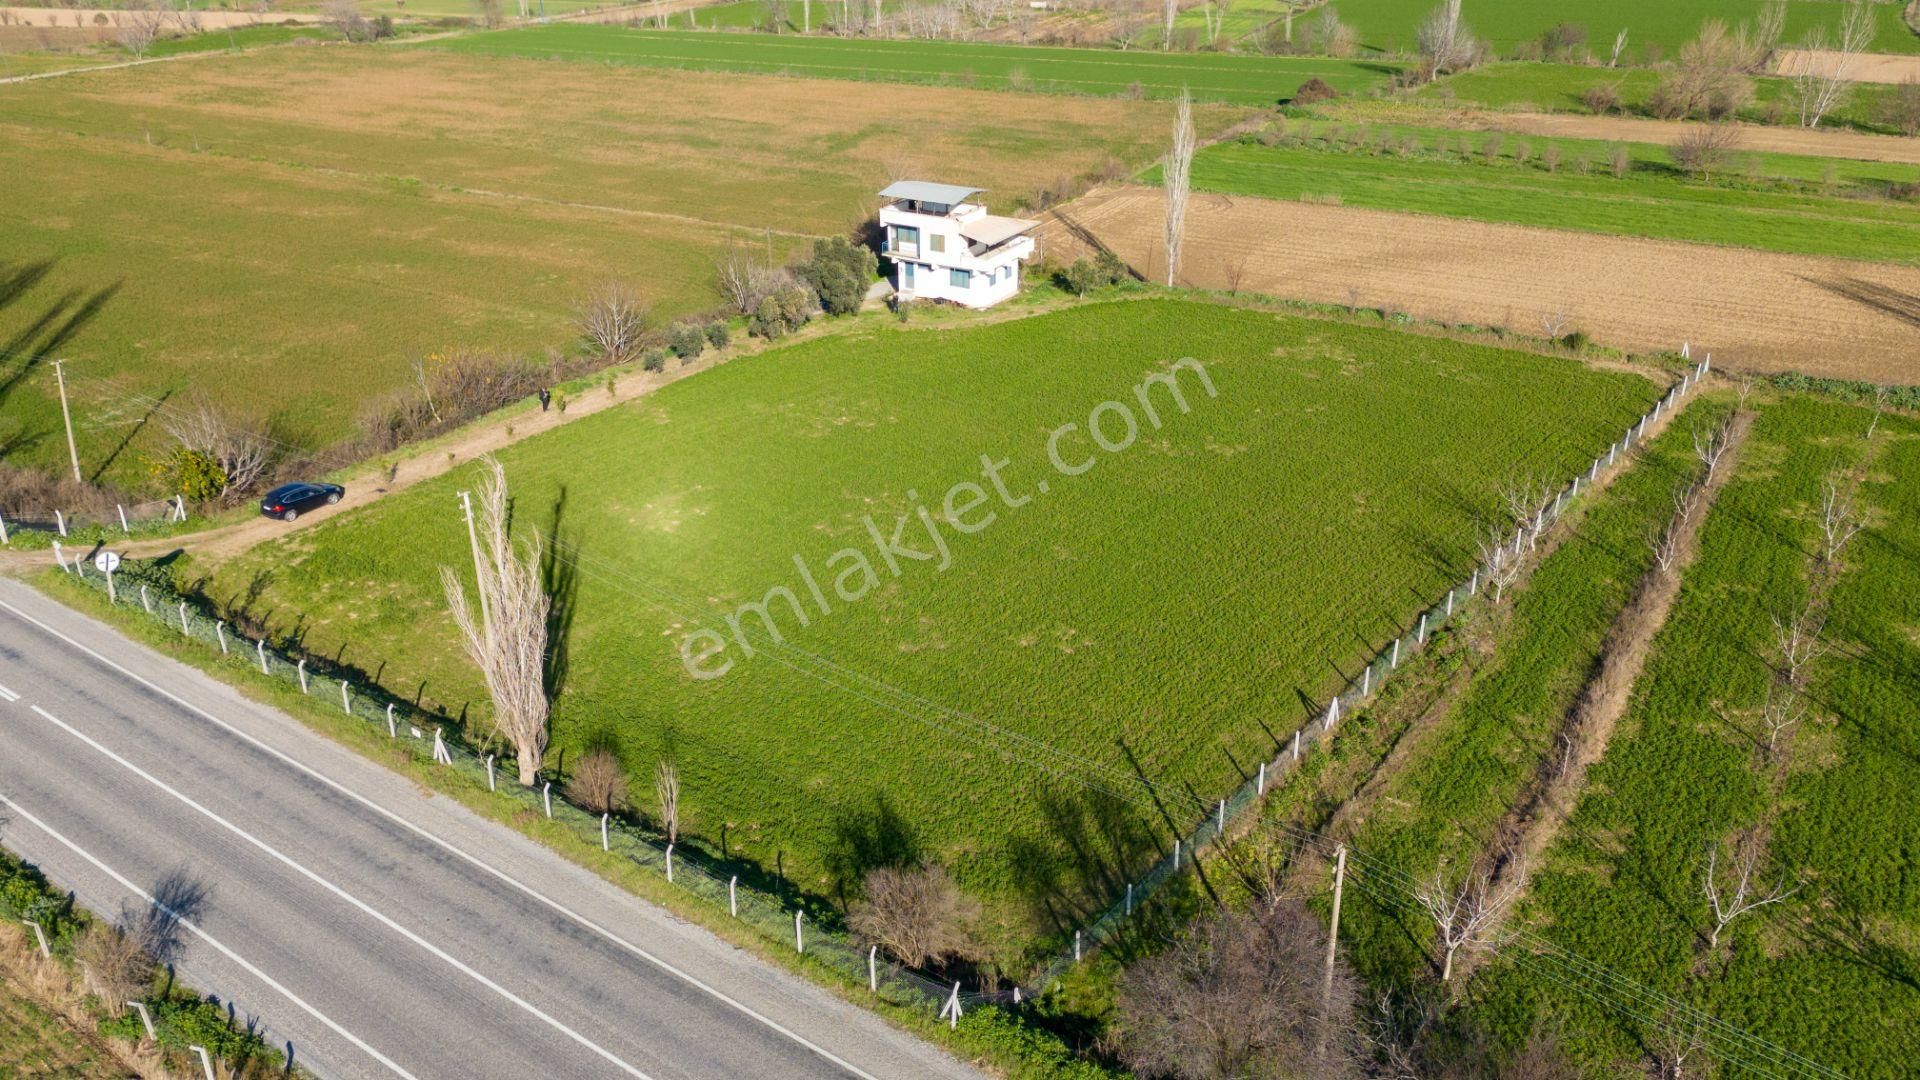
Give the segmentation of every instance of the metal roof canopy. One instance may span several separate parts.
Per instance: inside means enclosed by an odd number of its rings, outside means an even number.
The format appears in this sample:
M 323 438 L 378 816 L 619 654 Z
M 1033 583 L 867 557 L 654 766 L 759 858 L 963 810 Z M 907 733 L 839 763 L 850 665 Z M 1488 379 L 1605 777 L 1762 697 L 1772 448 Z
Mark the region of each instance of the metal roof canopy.
M 987 215 L 962 225 L 960 232 L 964 238 L 989 248 L 997 246 L 1038 226 L 1038 221 L 1001 216 Z
M 968 197 L 986 190 L 981 188 L 912 180 L 894 182 L 879 193 L 881 197 L 950 206 L 958 205 Z

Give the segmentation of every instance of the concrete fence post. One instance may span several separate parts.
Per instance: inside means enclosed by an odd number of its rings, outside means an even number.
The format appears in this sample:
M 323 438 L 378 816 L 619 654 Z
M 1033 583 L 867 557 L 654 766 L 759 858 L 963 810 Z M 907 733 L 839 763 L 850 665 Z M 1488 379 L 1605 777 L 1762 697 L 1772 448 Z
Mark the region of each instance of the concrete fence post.
M 734 875 L 730 877 L 728 888 L 729 890 L 729 903 L 730 915 L 736 918 L 738 917 L 737 900 L 737 888 L 738 876 Z
M 1424 644 L 1427 634 L 1428 614 L 1424 611 L 1420 617 L 1416 639 L 1418 643 Z
M 1081 962 L 1083 956 L 1082 947 L 1082 930 L 1076 929 L 1074 933 L 1074 961 L 1076 964 Z
M 493 792 L 497 790 L 495 784 L 494 760 L 495 756 L 489 753 L 486 759 L 486 769 L 489 791 Z
M 229 649 L 224 629 L 226 624 L 224 619 L 216 622 L 216 631 L 221 651 L 223 655 L 229 655 Z
M 1369 696 L 1371 692 L 1371 681 L 1372 663 L 1371 660 L 1363 671 L 1362 689 L 1361 694 L 1363 698 Z
M 52 549 L 56 562 L 65 572 L 72 573 L 71 569 L 64 558 L 62 547 L 58 540 L 52 541 Z
M 37 942 L 38 949 L 44 959 L 51 959 L 51 955 L 48 942 L 43 929 L 38 923 L 30 920 L 21 920 L 22 924 L 31 927 Z
M 796 952 L 800 953 L 804 953 L 804 940 L 802 928 L 802 911 L 796 910 L 794 914 L 794 927 L 796 947 Z
M 68 532 L 64 515 L 59 509 L 55 510 L 58 533 L 63 538 L 68 537 Z
M 1216 831 L 1217 837 L 1224 833 L 1226 801 L 1223 799 L 1218 802 L 1216 817 Z
M 205 1080 L 218 1080 L 211 1059 L 208 1052 L 203 1046 L 193 1045 L 188 1048 L 198 1057 L 203 1067 Z
M 127 1001 L 127 1005 L 136 1011 L 140 1018 L 148 1040 L 157 1040 L 152 1022 L 150 1012 L 144 1002 L 138 1001 Z
M 1337 694 L 1331 700 L 1325 718 L 1325 729 L 1331 733 L 1339 719 L 1339 698 Z
M 183 636 L 190 636 L 189 621 L 186 601 L 183 600 L 178 603 L 178 610 L 181 621 L 181 631 Z
M 349 694 L 349 682 L 343 678 L 340 682 L 340 689 L 343 711 L 350 714 L 351 710 Z
M 1133 903 L 1134 885 L 1130 881 L 1126 886 L 1124 909 L 1124 914 L 1129 918 L 1133 912 Z
M 1263 759 L 1258 766 L 1256 792 L 1257 796 L 1264 796 L 1266 781 L 1266 763 Z
M 1390 669 L 1396 669 L 1399 661 L 1401 648 L 1401 638 L 1396 638 L 1393 644 L 1390 665 Z
M 1447 595 L 1445 611 L 1444 617 L 1449 618 L 1453 615 L 1456 589 L 1450 589 Z
M 434 741 L 432 751 L 435 762 L 444 765 L 452 765 L 451 754 L 444 743 L 443 728 L 437 727 L 434 730 Z
M 130 529 L 123 505 L 116 504 L 119 518 L 123 530 L 123 534 L 130 535 Z
M 394 704 L 390 702 L 386 707 L 385 712 L 385 716 L 390 738 L 397 738 L 396 724 L 394 714 Z M 491 762 L 491 757 L 489 757 L 489 766 Z
M 175 520 L 182 522 L 186 521 L 187 515 L 184 504 L 184 494 L 176 495 L 175 502 Z
M 1477 565 L 1472 574 L 1468 588 L 1468 595 L 1472 596 L 1477 594 L 1477 584 L 1480 571 Z
M 674 879 L 673 868 L 673 851 L 675 844 L 670 842 L 665 851 L 666 875 L 669 883 L 673 883 Z
M 1297 729 L 1294 735 L 1292 745 L 1292 757 L 1295 762 L 1299 761 L 1301 750 L 1301 731 Z
M 551 781 L 546 781 L 543 785 L 543 799 L 545 812 L 545 816 L 550 819 L 552 818 L 552 806 L 550 793 L 551 785 Z
M 297 663 L 297 671 L 302 692 L 304 694 L 308 693 L 308 681 L 306 671 L 306 662 L 304 658 L 300 658 Z
M 1597 475 L 1600 465 L 1600 458 L 1596 457 L 1590 467 L 1588 478 L 1590 484 L 1597 480 Z
M 0 544 L 5 544 L 10 543 L 5 522 L 4 515 L 0 513 Z
M 1614 465 L 1616 461 L 1618 447 L 1619 443 L 1611 444 L 1607 454 L 1606 461 L 1607 466 L 1610 467 Z
M 270 674 L 269 665 L 265 650 L 264 638 L 257 640 L 256 647 L 261 670 L 263 675 Z
M 869 952 L 868 963 L 869 986 L 870 992 L 877 993 L 877 945 L 872 945 Z
M 1174 841 L 1173 854 L 1173 867 L 1176 871 L 1180 868 L 1182 847 L 1182 841 L 1176 837 Z
M 961 1015 L 962 1010 L 959 995 L 960 983 L 956 980 L 952 988 L 947 1007 L 943 1010 L 949 1021 L 950 1029 L 957 1028 L 957 1023 Z M 1076 943 L 1078 933 L 1076 930 Z
M 600 827 L 603 851 L 610 851 L 609 825 L 610 813 L 603 812 Z M 669 855 L 669 881 L 671 881 L 670 863 L 670 852 Z
M 114 575 L 112 571 L 107 571 L 106 576 L 110 604 L 117 602 L 117 593 L 114 579 Z

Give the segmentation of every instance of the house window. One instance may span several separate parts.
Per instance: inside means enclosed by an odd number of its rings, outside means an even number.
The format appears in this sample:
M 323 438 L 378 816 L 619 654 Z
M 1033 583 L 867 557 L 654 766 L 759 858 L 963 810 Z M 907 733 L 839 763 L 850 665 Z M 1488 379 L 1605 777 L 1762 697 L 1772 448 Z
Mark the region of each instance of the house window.
M 939 233 L 929 234 L 929 248 L 932 253 L 944 253 L 945 249 L 944 244 L 945 238 L 944 234 Z
M 919 229 L 915 227 L 894 226 L 893 250 L 910 255 L 917 254 L 919 239 Z
M 971 271 L 956 268 L 950 270 L 950 285 L 956 288 L 965 289 L 970 288 Z

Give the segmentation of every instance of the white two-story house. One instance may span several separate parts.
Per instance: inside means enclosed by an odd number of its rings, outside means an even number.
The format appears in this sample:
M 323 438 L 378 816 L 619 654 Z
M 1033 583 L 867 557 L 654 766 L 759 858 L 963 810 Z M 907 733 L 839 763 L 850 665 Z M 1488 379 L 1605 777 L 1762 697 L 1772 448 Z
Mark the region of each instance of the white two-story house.
M 885 232 L 883 253 L 891 262 L 894 288 L 901 299 L 940 299 L 982 309 L 1012 296 L 1018 290 L 1019 264 L 1033 254 L 1036 242 L 1028 233 L 1039 225 L 1037 221 L 989 215 L 983 206 L 966 200 L 984 189 L 920 181 L 902 181 L 891 184 L 879 194 L 889 201 L 879 210 L 879 221 Z

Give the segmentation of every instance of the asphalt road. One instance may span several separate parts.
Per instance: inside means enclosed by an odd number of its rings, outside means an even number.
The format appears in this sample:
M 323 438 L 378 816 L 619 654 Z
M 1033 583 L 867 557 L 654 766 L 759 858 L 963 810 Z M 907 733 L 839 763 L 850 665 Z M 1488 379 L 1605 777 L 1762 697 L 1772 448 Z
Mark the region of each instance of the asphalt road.
M 299 723 L 8 580 L 0 583 L 0 837 L 96 913 L 145 909 L 157 895 L 181 916 L 173 962 L 186 983 L 229 1002 L 321 1077 L 509 1078 L 606 1077 L 980 1077 L 980 1073 L 833 995 L 763 963 L 500 827 L 306 730 Z

